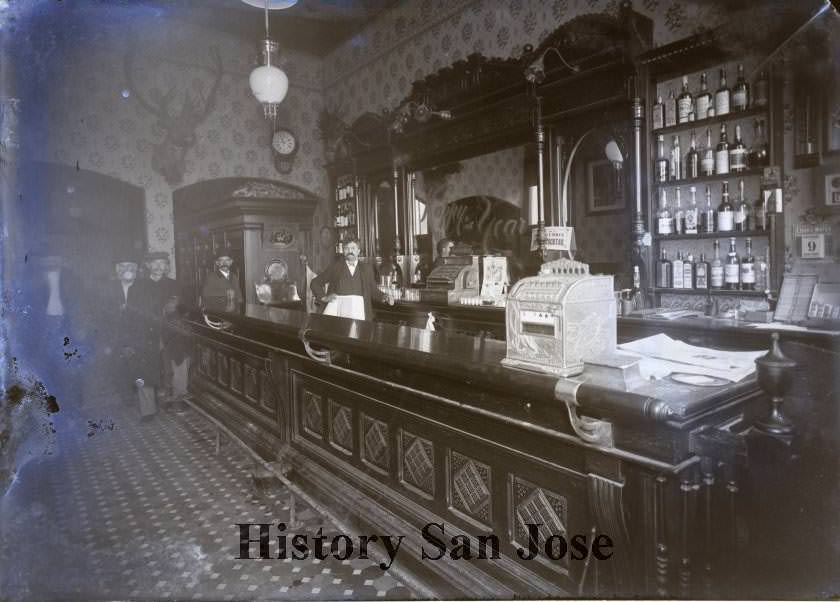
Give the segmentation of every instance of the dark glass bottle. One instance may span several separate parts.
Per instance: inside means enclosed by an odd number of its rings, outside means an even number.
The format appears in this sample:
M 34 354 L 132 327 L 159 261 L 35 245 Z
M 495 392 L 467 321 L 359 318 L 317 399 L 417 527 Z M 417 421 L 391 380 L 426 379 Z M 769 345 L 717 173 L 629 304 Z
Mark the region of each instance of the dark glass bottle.
M 741 132 L 740 125 L 736 125 L 735 132 L 735 139 L 729 150 L 729 171 L 737 173 L 746 170 L 747 166 L 747 149 L 741 138 Z
M 670 262 L 667 257 L 667 253 L 665 249 L 662 249 L 660 259 L 657 264 L 657 277 L 656 279 L 657 287 L 662 288 L 671 288 L 672 279 L 671 274 L 672 267 Z
M 696 147 L 696 137 L 694 132 L 692 131 L 690 139 L 690 148 L 686 156 L 685 163 L 685 177 L 691 179 L 698 178 L 700 174 L 700 157 Z
M 740 275 L 741 290 L 755 290 L 756 286 L 756 261 L 753 255 L 751 238 L 746 238 L 746 249 L 744 255 L 741 260 Z
M 658 182 L 664 182 L 668 181 L 670 169 L 670 165 L 669 160 L 665 153 L 665 144 L 663 135 L 659 135 L 657 138 L 657 157 L 655 163 L 655 177 Z
M 695 99 L 695 112 L 697 120 L 709 118 L 708 112 L 712 105 L 712 97 L 708 90 L 707 80 L 707 76 L 705 72 L 702 72 L 700 80 L 700 91 Z
M 729 250 L 724 268 L 724 288 L 728 290 L 738 290 L 740 282 L 740 272 L 741 268 L 739 258 L 737 254 L 736 244 L 736 240 L 734 237 L 730 239 L 730 245 Z
M 689 122 L 692 112 L 693 104 L 693 100 L 688 88 L 688 77 L 683 75 L 682 88 L 681 93 L 677 99 L 677 122 L 681 124 Z
M 737 79 L 735 84 L 733 87 L 731 97 L 733 111 L 742 111 L 747 109 L 749 105 L 750 88 L 744 76 L 744 69 L 742 64 L 739 64 L 737 70 Z

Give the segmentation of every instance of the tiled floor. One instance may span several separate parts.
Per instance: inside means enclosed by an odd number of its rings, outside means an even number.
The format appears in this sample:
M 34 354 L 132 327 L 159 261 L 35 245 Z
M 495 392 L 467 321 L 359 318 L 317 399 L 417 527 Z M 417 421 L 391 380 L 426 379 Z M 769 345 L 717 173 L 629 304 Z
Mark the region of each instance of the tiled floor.
M 289 492 L 274 480 L 268 488 L 256 487 L 249 474 L 251 463 L 245 454 L 232 444 L 223 445 L 220 455 L 214 455 L 215 433 L 195 412 L 161 413 L 151 422 L 142 422 L 131 404 L 103 403 L 74 414 L 64 411 L 56 415 L 57 438 L 52 455 L 43 455 L 25 464 L 16 483 L 2 500 L 0 600 L 97 599 L 187 599 L 216 600 L 267 599 L 408 599 L 412 593 L 370 560 L 238 560 L 238 531 L 235 522 L 289 522 Z M 335 527 L 298 499 L 296 509 L 297 524 L 288 528 L 289 533 L 314 533 L 322 526 L 325 534 L 335 533 Z M 277 541 L 273 536 L 270 549 L 275 556 Z

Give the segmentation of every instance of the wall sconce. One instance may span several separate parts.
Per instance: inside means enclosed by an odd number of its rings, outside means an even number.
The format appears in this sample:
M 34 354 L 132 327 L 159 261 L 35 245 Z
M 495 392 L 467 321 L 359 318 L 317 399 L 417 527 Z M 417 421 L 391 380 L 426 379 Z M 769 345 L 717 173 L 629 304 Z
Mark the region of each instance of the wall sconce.
M 406 125 L 412 120 L 421 123 L 427 123 L 433 116 L 444 120 L 450 120 L 454 117 L 451 112 L 447 110 L 433 110 L 429 105 L 424 102 L 420 103 L 413 101 L 409 101 L 396 109 L 394 116 L 389 128 L 394 133 L 402 134 Z

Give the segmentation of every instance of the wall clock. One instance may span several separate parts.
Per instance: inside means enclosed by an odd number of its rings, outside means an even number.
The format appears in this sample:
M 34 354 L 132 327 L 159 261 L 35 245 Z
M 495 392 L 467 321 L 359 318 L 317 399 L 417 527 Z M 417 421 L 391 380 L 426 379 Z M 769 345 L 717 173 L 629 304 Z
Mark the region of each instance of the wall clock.
M 287 174 L 291 172 L 294 158 L 299 148 L 298 141 L 296 135 L 288 129 L 284 128 L 279 128 L 274 133 L 272 140 L 272 147 L 275 167 L 277 171 L 283 174 Z

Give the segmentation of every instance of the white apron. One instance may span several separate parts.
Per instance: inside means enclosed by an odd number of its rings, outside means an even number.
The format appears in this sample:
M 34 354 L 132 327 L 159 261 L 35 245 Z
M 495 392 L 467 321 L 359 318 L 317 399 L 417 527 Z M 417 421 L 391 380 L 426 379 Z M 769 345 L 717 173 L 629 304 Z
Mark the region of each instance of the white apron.
M 361 320 L 365 320 L 365 313 L 364 298 L 360 295 L 338 295 L 335 299 L 329 302 L 323 312 L 324 315 L 335 316 Z

